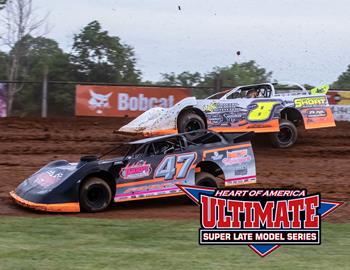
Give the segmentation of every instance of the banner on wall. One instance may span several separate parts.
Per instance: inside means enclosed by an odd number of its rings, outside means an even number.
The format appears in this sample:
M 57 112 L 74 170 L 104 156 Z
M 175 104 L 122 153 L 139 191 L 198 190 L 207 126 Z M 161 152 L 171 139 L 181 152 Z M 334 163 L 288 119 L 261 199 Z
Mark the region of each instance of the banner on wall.
M 76 85 L 76 116 L 99 116 L 122 117 L 126 116 L 131 117 L 136 117 L 153 107 L 162 107 L 167 108 L 171 107 L 184 98 L 191 96 L 191 90 L 187 88 L 152 87 L 126 86 L 107 86 L 85 85 Z
M 0 117 L 6 117 L 7 115 L 7 84 L 1 83 L 0 84 Z
M 334 119 L 337 121 L 350 121 L 350 91 L 344 91 L 330 90 L 327 94 L 328 100 L 333 113 Z
M 350 105 L 330 105 L 330 106 L 332 110 L 335 121 L 350 121 Z

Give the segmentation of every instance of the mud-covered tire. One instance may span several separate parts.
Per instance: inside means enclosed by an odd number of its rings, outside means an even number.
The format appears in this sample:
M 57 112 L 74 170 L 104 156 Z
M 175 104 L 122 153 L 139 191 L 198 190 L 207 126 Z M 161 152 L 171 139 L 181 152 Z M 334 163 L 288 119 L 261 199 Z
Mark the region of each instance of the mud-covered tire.
M 86 179 L 82 184 L 80 188 L 80 206 L 83 211 L 88 212 L 99 212 L 104 210 L 108 207 L 112 200 L 112 192 L 110 187 L 106 181 L 97 177 L 93 177 Z
M 217 188 L 222 186 L 222 180 L 216 177 L 209 173 L 205 172 L 201 172 L 196 174 L 195 180 L 196 185 L 199 186 L 210 187 Z
M 290 121 L 285 119 L 281 119 L 279 124 L 280 132 L 270 134 L 270 140 L 272 145 L 277 148 L 286 148 L 290 147 L 295 144 L 296 140 L 297 142 L 298 134 L 297 129 L 295 125 Z
M 189 132 L 197 130 L 202 130 L 206 129 L 206 126 L 204 120 L 198 114 L 190 112 L 185 113 L 179 117 L 178 124 L 178 132 L 181 133 Z M 193 132 L 195 133 L 187 134 L 186 137 L 190 138 L 188 139 L 193 139 L 200 135 L 199 133 Z

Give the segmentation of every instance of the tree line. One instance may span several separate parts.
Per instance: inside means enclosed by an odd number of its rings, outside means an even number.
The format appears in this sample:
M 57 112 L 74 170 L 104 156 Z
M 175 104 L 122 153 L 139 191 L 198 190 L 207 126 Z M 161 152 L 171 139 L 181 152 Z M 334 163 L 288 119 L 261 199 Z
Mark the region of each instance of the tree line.
M 272 80 L 272 72 L 260 67 L 253 61 L 237 63 L 224 67 L 214 67 L 210 72 L 203 74 L 196 72 L 185 71 L 178 74 L 172 73 L 161 74 L 161 79 L 157 82 L 143 81 L 142 72 L 137 67 L 137 62 L 134 49 L 129 45 L 122 42 L 120 38 L 111 34 L 102 28 L 101 24 L 97 21 L 92 21 L 74 35 L 72 48 L 69 53 L 61 49 L 57 41 L 46 37 L 46 33 L 37 34 L 37 30 L 43 30 L 47 17 L 38 18 L 32 5 L 32 0 L 0 0 L 1 23 L 4 27 L 0 37 L 2 44 L 7 46 L 8 50 L 0 51 L 0 80 L 11 81 L 41 81 L 45 75 L 51 81 L 74 81 L 129 84 L 153 84 L 190 87 L 195 86 L 217 87 L 266 82 Z M 40 113 L 41 84 L 32 84 L 10 83 L 9 88 L 9 109 L 11 114 L 16 115 L 28 114 L 33 115 Z M 48 100 L 49 106 L 49 114 L 62 115 L 71 115 L 74 110 L 74 93 L 72 85 L 56 84 L 50 84 Z M 341 74 L 333 86 L 339 88 L 350 88 L 350 64 L 348 70 Z M 202 95 L 206 95 L 206 91 L 201 91 Z

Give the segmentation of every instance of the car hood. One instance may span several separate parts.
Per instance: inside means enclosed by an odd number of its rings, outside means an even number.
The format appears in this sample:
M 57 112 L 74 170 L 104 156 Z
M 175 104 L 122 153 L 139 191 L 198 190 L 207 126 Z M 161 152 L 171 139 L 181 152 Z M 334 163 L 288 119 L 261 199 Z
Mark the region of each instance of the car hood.
M 147 127 L 152 126 L 154 123 L 156 121 L 167 113 L 169 109 L 166 108 L 156 107 L 148 110 L 126 125 L 120 128 L 119 131 L 126 132 L 130 132 L 141 133 L 146 130 L 147 130 Z
M 126 125 L 120 128 L 119 131 L 125 132 L 138 133 L 144 133 L 162 130 L 176 130 L 176 123 L 177 117 L 181 110 L 189 106 L 194 106 L 198 103 L 195 97 L 189 97 L 182 100 L 177 103 L 172 107 L 168 108 L 155 107 L 148 110 Z
M 78 163 L 70 163 L 63 161 L 55 161 L 48 164 L 23 181 L 15 190 L 16 194 L 23 197 L 29 192 L 34 192 L 40 194 L 48 193 L 63 182 L 74 173 L 77 169 Z

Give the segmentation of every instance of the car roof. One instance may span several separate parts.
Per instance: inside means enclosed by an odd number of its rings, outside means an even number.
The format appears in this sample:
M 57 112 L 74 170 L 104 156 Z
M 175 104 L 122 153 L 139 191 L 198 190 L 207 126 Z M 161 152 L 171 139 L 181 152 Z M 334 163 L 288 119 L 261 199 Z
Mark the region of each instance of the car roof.
M 235 89 L 240 88 L 245 88 L 259 86 L 272 85 L 274 84 L 266 82 L 264 83 L 253 84 L 245 85 L 241 85 L 235 88 Z
M 135 141 L 129 142 L 126 144 L 143 144 L 148 143 L 161 141 L 172 138 L 183 137 L 186 133 L 186 132 L 184 133 L 172 134 L 159 136 L 155 137 L 151 137 L 142 139 Z M 197 132 L 202 131 L 202 132 L 214 134 L 221 137 L 218 133 L 212 131 L 206 130 L 197 130 L 195 131 L 190 131 L 193 132 Z

